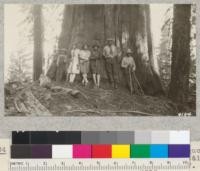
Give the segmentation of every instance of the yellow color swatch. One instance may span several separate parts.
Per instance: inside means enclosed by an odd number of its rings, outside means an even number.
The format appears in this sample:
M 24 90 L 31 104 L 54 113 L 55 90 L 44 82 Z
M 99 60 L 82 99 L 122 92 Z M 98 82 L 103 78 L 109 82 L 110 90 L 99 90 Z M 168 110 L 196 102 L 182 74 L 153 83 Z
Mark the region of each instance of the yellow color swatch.
M 112 145 L 112 158 L 130 158 L 130 145 Z

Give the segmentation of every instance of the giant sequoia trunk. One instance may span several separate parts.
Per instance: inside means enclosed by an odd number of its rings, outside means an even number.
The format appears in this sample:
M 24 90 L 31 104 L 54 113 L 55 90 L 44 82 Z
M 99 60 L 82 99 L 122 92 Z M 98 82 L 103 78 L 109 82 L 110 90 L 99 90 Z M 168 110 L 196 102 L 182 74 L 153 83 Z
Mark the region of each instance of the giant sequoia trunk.
M 169 97 L 173 100 L 179 103 L 185 103 L 187 100 L 189 88 L 189 81 L 190 59 L 190 30 L 191 26 L 190 22 L 191 10 L 191 5 L 175 5 L 174 8 L 174 20 L 173 27 L 172 48 L 172 58 L 171 75 L 171 79 L 169 93 Z
M 63 24 L 62 31 L 59 42 L 59 48 L 65 48 L 70 50 L 72 44 L 80 42 L 81 43 L 87 42 L 90 45 L 97 42 L 103 47 L 107 38 L 114 38 L 116 44 L 121 51 L 125 52 L 127 48 L 131 48 L 134 52 L 134 58 L 136 62 L 136 68 L 137 66 L 136 74 L 140 83 L 144 90 L 148 94 L 159 94 L 163 93 L 163 91 L 160 80 L 155 68 L 155 59 L 153 55 L 151 35 L 150 22 L 150 11 L 148 5 L 66 5 L 65 7 Z M 119 77 L 122 83 L 123 78 L 119 67 Z M 102 73 L 104 79 L 106 76 L 105 72 Z M 104 68 L 104 61 L 101 66 Z M 120 59 L 119 61 L 119 65 L 120 67 Z
M 43 32 L 42 15 L 42 5 L 34 5 L 33 9 L 34 27 L 33 31 L 34 43 L 33 60 L 33 79 L 34 81 L 38 80 L 42 72 L 43 53 Z

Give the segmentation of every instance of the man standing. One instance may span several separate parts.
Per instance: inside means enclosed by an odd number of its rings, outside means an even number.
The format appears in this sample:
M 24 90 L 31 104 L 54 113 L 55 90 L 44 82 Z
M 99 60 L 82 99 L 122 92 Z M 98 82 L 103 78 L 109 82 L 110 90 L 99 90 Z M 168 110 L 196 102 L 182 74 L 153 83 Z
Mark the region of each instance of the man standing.
M 126 55 L 127 56 L 124 56 L 121 63 L 121 67 L 123 68 L 124 74 L 126 81 L 128 87 L 129 87 L 131 93 L 132 95 L 134 90 L 133 89 L 134 86 L 132 85 L 136 84 L 132 81 L 134 80 L 134 75 L 133 75 L 136 69 L 136 67 L 135 62 L 133 58 L 131 49 L 128 49 Z
M 107 45 L 104 47 L 103 52 L 103 56 L 105 57 L 106 63 L 106 67 L 108 78 L 113 88 L 117 89 L 118 78 L 117 61 L 117 57 L 118 53 L 117 48 L 114 43 L 114 40 L 112 39 L 108 39 L 107 41 Z

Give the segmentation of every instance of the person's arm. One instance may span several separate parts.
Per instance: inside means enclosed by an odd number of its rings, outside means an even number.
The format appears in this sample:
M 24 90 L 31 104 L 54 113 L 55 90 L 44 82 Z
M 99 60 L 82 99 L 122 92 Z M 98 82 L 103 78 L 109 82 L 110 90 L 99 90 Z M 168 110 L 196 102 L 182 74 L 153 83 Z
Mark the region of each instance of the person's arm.
M 104 47 L 103 50 L 103 56 L 106 57 L 106 49 L 105 48 L 107 47 Z
M 91 51 L 89 49 L 88 54 L 88 61 L 91 57 Z
M 137 70 L 136 69 L 136 65 L 134 59 L 132 57 L 132 61 L 133 65 L 132 63 L 133 67 L 133 71 Z
M 83 51 L 80 51 L 79 54 L 79 58 L 83 60 L 85 60 L 85 55 Z
M 121 67 L 124 68 L 128 67 L 127 66 L 125 61 L 123 57 L 121 64 Z

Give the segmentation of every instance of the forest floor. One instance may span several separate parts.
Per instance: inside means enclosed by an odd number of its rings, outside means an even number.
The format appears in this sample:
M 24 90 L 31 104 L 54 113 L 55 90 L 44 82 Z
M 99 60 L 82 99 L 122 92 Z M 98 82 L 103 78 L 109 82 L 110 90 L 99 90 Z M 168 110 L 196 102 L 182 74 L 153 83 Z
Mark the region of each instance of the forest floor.
M 13 90 L 13 84 L 12 87 L 7 86 L 6 96 L 5 101 L 5 108 L 6 116 L 161 116 L 178 116 L 177 106 L 171 101 L 164 97 L 158 97 L 148 96 L 130 95 L 129 91 L 125 88 L 121 87 L 115 90 L 109 88 L 109 85 L 103 84 L 101 88 L 98 89 L 93 87 L 92 83 L 86 87 L 84 87 L 77 83 L 72 86 L 68 84 L 64 83 L 60 84 L 52 83 L 51 87 L 55 87 L 55 89 L 41 87 L 38 83 L 32 83 L 24 86 L 23 88 L 16 88 L 17 86 L 15 84 L 15 90 Z M 34 97 L 38 100 L 33 100 L 35 103 L 30 105 L 29 101 Z M 18 100 L 15 100 L 15 97 L 19 96 L 19 92 L 22 92 Z M 28 112 L 26 106 L 30 106 Z M 32 94 L 30 98 L 30 94 Z

